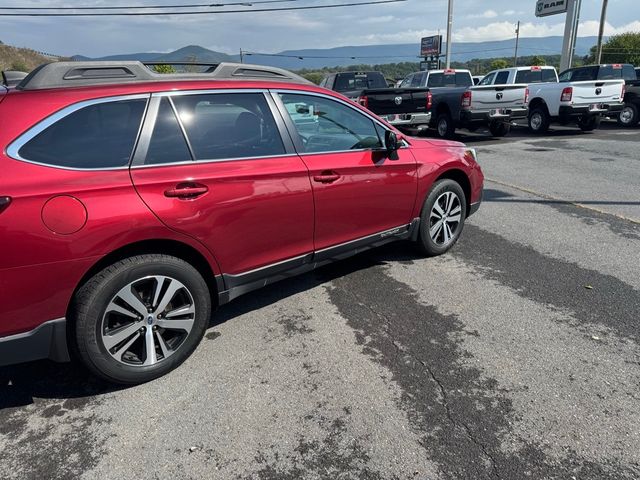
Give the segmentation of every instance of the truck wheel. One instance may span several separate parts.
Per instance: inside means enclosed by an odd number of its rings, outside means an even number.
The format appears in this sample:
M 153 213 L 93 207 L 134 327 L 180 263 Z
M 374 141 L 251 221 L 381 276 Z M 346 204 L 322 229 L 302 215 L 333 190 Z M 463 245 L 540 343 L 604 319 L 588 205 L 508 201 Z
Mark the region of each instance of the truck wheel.
M 544 134 L 548 131 L 550 123 L 550 118 L 546 110 L 543 108 L 538 107 L 530 111 L 528 118 L 528 126 L 530 131 L 535 134 Z
M 201 274 L 190 264 L 178 258 L 159 254 L 150 254 L 130 257 L 115 263 L 96 274 L 80 288 L 74 299 L 72 321 L 75 326 L 75 339 L 78 353 L 81 359 L 91 372 L 111 382 L 126 384 L 142 383 L 164 375 L 178 366 L 191 355 L 200 341 L 209 322 L 211 311 L 211 301 L 209 289 Z
M 586 132 L 591 131 L 599 127 L 601 120 L 601 115 L 586 115 L 581 117 L 578 121 L 578 125 L 581 130 Z
M 450 179 L 443 179 L 434 183 L 426 199 L 422 209 L 419 234 L 417 244 L 421 252 L 428 256 L 434 256 L 442 254 L 449 250 L 457 241 L 463 229 L 466 212 L 466 198 L 463 190 L 458 183 Z
M 502 137 L 506 136 L 509 132 L 511 127 L 509 124 L 502 122 L 491 122 L 489 126 L 489 131 L 493 137 Z
M 623 109 L 620 113 L 617 120 L 619 124 L 625 127 L 633 127 L 637 125 L 640 121 L 640 112 L 638 106 L 634 104 L 630 103 L 626 103 Z
M 449 139 L 453 137 L 455 132 L 455 127 L 453 123 L 453 120 L 450 114 L 445 112 L 438 115 L 436 122 L 436 129 L 437 135 L 441 138 Z

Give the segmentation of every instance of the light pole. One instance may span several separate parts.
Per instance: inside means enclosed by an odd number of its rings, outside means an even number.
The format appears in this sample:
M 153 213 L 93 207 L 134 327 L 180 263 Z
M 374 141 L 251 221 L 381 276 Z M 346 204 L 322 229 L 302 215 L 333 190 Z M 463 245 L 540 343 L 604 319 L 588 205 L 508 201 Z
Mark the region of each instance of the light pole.
M 446 69 L 450 69 L 451 51 L 452 24 L 453 22 L 453 0 L 448 0 L 448 9 L 447 32 L 447 37 L 446 41 L 447 45 L 446 60 Z
M 606 13 L 608 4 L 608 0 L 603 0 L 600 22 L 598 37 L 597 48 L 597 54 L 596 63 L 600 65 L 602 58 L 602 43 L 604 30 L 606 19 Z
M 518 51 L 519 38 L 520 30 L 520 21 L 518 21 L 516 31 L 516 41 L 515 45 L 514 62 L 514 67 L 517 67 Z

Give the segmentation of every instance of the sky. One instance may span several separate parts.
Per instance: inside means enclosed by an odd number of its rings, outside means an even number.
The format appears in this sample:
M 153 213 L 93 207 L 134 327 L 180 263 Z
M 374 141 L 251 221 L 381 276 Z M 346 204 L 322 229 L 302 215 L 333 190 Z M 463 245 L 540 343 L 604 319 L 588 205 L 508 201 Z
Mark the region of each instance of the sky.
M 225 53 L 238 53 L 239 49 L 265 53 L 271 53 L 289 49 L 400 43 L 419 43 L 420 37 L 446 32 L 447 0 L 409 0 L 400 3 L 308 11 L 187 16 L 42 18 L 0 17 L 0 40 L 5 43 L 63 56 L 78 54 L 92 57 L 121 53 L 146 52 L 168 52 L 184 46 L 194 44 Z M 516 21 L 521 20 L 521 37 L 538 37 L 563 34 L 565 14 L 536 19 L 534 13 L 536 0 L 454 0 L 453 40 L 460 42 L 513 39 Z M 640 30 L 640 0 L 609 0 L 605 35 Z M 77 0 L 72 2 L 53 0 L 9 0 L 1 3 L 5 6 L 62 6 L 149 5 L 201 3 L 193 0 Z M 597 35 L 602 0 L 582 0 L 579 36 Z M 317 5 L 361 0 L 298 0 L 294 2 L 259 5 L 263 7 L 279 7 L 289 5 Z

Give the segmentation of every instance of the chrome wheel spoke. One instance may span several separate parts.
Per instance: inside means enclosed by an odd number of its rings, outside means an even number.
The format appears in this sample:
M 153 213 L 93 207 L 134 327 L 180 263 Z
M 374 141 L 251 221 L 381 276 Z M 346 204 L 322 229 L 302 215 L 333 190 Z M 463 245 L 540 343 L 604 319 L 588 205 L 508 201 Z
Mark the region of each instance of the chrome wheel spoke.
M 434 224 L 430 229 L 430 235 L 433 240 L 437 242 L 437 238 L 440 233 L 441 230 L 444 222 L 440 220 Z
M 193 327 L 194 319 L 168 320 L 162 319 L 157 321 L 157 326 L 170 330 L 183 330 L 189 333 Z
M 159 303 L 155 308 L 155 311 L 159 313 L 164 312 L 164 311 L 172 300 L 177 292 L 184 287 L 181 283 L 176 280 L 172 279 L 166 279 L 170 282 L 166 290 Z M 164 284 L 164 278 L 163 281 Z
M 448 243 L 451 237 L 451 232 L 449 227 L 447 223 L 444 224 L 443 232 L 444 242 L 445 244 Z
M 165 314 L 165 318 L 172 319 L 179 316 L 190 315 L 194 315 L 195 313 L 195 307 L 192 305 L 188 305 L 171 311 Z
M 112 301 L 107 308 L 107 313 L 115 312 L 135 319 L 139 319 L 139 314 L 135 313 L 116 304 Z
M 445 213 L 444 211 L 439 204 L 438 201 L 436 201 L 433 208 L 431 212 L 431 217 L 441 218 L 443 217 Z
M 456 215 L 450 215 L 448 218 L 448 222 L 451 223 L 459 223 L 461 218 L 461 214 L 459 213 Z
M 119 329 L 115 332 L 107 335 L 103 335 L 103 342 L 108 351 L 117 345 L 127 339 L 131 336 L 138 333 L 138 331 L 140 328 L 140 323 L 137 322 L 124 327 Z
M 148 310 L 147 308 L 137 295 L 133 293 L 132 289 L 132 285 L 129 285 L 121 290 L 115 297 L 118 298 L 129 306 L 139 314 L 143 317 L 147 315 Z
M 147 328 L 145 335 L 145 360 L 143 364 L 144 366 L 151 365 L 157 363 L 157 358 L 155 346 L 154 333 L 151 328 Z
M 128 351 L 128 350 L 136 340 L 138 340 L 140 336 L 140 332 L 137 332 L 133 337 L 118 349 L 112 355 L 116 358 L 120 360 L 122 360 L 122 355 Z
M 174 352 L 170 350 L 169 349 L 164 340 L 161 334 L 157 331 L 154 333 L 156 334 L 156 338 L 161 349 L 164 358 L 166 358 Z

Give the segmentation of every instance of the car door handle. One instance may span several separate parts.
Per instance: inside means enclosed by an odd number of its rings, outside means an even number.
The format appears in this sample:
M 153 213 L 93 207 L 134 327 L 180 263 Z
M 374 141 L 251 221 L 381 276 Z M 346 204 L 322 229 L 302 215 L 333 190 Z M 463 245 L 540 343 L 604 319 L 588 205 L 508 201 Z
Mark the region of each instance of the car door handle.
M 182 184 L 178 184 L 175 188 L 167 190 L 164 193 L 165 196 L 171 198 L 189 199 L 193 199 L 198 197 L 208 192 L 208 187 L 205 185 L 190 183 L 186 183 Z
M 340 175 L 336 173 L 323 172 L 323 173 L 319 175 L 315 175 L 313 178 L 314 181 L 321 183 L 331 183 L 337 181 L 340 177 Z

